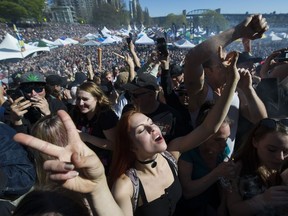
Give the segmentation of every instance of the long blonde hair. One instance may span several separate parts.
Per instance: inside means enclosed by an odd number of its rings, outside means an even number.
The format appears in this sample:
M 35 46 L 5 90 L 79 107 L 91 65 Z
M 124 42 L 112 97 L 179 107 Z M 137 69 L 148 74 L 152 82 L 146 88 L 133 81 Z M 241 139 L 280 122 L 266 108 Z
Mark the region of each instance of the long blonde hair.
M 63 123 L 60 119 L 56 114 L 52 115 L 49 115 L 44 117 L 39 120 L 33 125 L 31 134 L 36 137 L 40 139 L 54 144 L 60 146 L 65 147 L 68 143 L 68 137 L 67 132 Z M 55 158 L 39 152 L 37 151 L 32 150 L 34 157 L 36 165 L 37 179 L 38 181 L 36 185 L 42 186 L 48 184 L 54 184 L 49 180 L 48 176 L 44 170 L 43 172 L 43 165 L 46 160 L 55 159 Z

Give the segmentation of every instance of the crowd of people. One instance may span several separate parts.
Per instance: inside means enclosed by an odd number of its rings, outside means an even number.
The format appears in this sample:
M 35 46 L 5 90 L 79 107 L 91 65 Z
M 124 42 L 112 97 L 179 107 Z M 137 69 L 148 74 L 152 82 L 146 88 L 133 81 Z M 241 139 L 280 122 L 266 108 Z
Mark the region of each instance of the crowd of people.
M 1 215 L 43 215 L 51 213 L 65 215 L 145 215 L 182 216 L 189 215 L 204 216 L 265 215 L 288 215 L 288 171 L 287 166 L 288 150 L 288 49 L 282 44 L 262 46 L 260 40 L 269 27 L 263 15 L 251 15 L 234 27 L 209 38 L 189 50 L 171 49 L 166 52 L 156 46 L 142 47 L 135 45 L 133 41 L 112 46 L 102 46 L 99 50 L 76 45 L 58 48 L 18 62 L 0 63 L 2 72 L 9 80 L 9 84 L 1 82 L 0 91 L 0 180 L 1 194 L 0 209 Z M 51 25 L 48 30 L 43 27 L 27 30 L 29 37 L 50 37 L 58 30 Z M 90 26 L 79 26 L 70 29 L 67 33 L 80 34 L 91 32 Z

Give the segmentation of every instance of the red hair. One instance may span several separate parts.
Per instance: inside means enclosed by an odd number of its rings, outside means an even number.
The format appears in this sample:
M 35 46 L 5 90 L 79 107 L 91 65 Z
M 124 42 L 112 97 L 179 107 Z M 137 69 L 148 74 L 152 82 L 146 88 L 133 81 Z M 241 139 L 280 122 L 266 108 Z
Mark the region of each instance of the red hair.
M 126 112 L 122 115 L 120 120 L 117 125 L 116 144 L 114 148 L 112 163 L 111 165 L 109 178 L 110 180 L 110 186 L 112 187 L 116 180 L 124 173 L 130 168 L 133 167 L 134 163 L 136 159 L 135 152 L 131 151 L 132 147 L 132 141 L 130 135 L 129 136 L 130 130 L 130 126 L 129 121 L 132 116 L 137 113 L 139 113 L 137 111 L 133 109 Z

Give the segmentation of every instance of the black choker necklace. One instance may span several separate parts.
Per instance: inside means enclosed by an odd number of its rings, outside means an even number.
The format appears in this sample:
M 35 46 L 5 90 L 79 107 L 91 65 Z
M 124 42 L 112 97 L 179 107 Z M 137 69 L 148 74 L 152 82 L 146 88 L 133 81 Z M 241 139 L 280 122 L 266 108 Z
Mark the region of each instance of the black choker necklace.
M 137 159 L 138 162 L 142 164 L 150 164 L 151 162 L 151 167 L 154 168 L 158 165 L 157 164 L 156 160 L 158 156 L 158 153 L 155 158 L 155 159 L 145 161 L 141 161 Z

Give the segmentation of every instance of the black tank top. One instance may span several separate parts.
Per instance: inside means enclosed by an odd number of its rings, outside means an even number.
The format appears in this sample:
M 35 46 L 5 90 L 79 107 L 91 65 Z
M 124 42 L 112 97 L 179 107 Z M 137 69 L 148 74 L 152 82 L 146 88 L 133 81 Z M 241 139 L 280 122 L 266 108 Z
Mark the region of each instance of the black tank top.
M 182 191 L 179 179 L 171 161 L 165 157 L 163 157 L 167 160 L 170 167 L 172 171 L 174 177 L 174 181 L 173 182 L 169 187 L 165 189 L 165 193 L 158 198 L 148 203 L 147 200 L 146 195 L 141 182 L 139 178 L 139 195 L 138 200 L 137 207 L 134 213 L 134 216 L 172 216 L 174 213 L 176 206 L 176 205 L 182 194 Z M 138 206 L 138 204 L 140 199 L 142 200 L 143 204 L 144 205 Z

